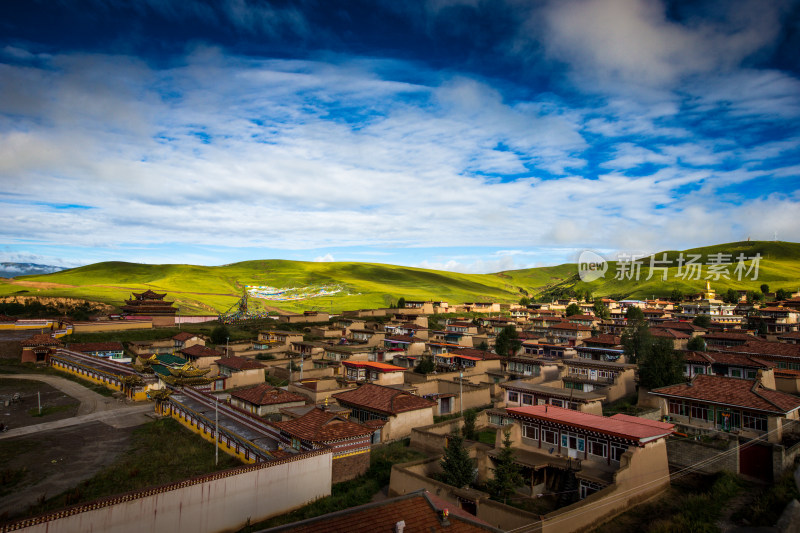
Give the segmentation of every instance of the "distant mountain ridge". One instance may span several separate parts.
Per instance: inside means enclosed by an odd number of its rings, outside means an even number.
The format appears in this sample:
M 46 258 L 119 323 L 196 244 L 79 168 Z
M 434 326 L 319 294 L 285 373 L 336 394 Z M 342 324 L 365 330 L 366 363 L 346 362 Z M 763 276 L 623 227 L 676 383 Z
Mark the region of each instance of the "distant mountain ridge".
M 33 263 L 0 262 L 0 277 L 7 278 L 13 278 L 18 276 L 50 274 L 61 271 L 66 270 L 66 267 Z
M 652 258 L 661 261 L 665 255 L 672 265 L 665 270 L 669 279 L 663 280 L 660 274 L 649 275 L 650 258 L 641 258 L 641 275 L 636 279 L 618 275 L 621 271 L 619 262 L 610 260 L 604 277 L 588 282 L 581 281 L 577 263 L 507 271 L 490 274 L 467 274 L 374 263 L 338 262 L 305 262 L 281 260 L 257 260 L 212 267 L 183 264 L 152 265 L 121 262 L 104 262 L 66 270 L 59 268 L 55 273 L 30 275 L 15 274 L 16 279 L 0 281 L 0 296 L 29 295 L 79 298 L 119 306 L 134 292 L 142 292 L 148 289 L 168 294 L 167 299 L 176 302 L 183 314 L 207 314 L 211 312 L 224 312 L 236 304 L 247 286 L 275 287 L 277 293 L 284 289 L 308 290 L 334 287 L 336 292 L 302 300 L 252 299 L 253 306 L 297 312 L 305 310 L 338 311 L 390 306 L 399 299 L 444 301 L 449 303 L 484 302 L 517 303 L 523 296 L 552 298 L 589 291 L 593 296 L 621 298 L 668 297 L 674 289 L 687 295 L 702 292 L 717 253 L 727 257 L 729 276 L 710 280 L 714 290 L 721 294 L 728 289 L 757 290 L 766 282 L 772 292 L 780 288 L 794 292 L 800 288 L 800 243 L 764 241 L 743 241 L 686 250 L 657 252 Z M 760 255 L 759 279 L 737 279 L 734 269 L 739 253 L 748 258 Z M 679 254 L 701 256 L 702 276 L 695 278 L 680 277 L 677 267 Z

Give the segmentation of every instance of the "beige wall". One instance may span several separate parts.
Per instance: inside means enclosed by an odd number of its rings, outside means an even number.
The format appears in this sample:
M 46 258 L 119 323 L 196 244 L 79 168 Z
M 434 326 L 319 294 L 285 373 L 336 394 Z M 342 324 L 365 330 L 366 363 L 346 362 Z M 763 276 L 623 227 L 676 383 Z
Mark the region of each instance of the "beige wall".
M 423 426 L 431 425 L 433 422 L 433 407 L 428 408 L 400 413 L 389 418 L 381 433 L 381 438 L 382 442 L 387 442 L 402 439 L 410 436 L 413 428 Z
M 265 369 L 251 369 L 233 373 L 230 377 L 225 377 L 225 388 L 233 388 L 264 383 L 265 379 L 264 375 Z
M 144 329 L 153 329 L 154 323 L 149 320 L 133 321 L 115 320 L 113 321 L 89 322 L 77 322 L 73 324 L 73 333 L 105 332 L 112 331 L 120 331 Z
M 661 492 L 669 486 L 669 473 L 665 440 L 661 439 L 655 442 L 649 443 L 642 448 L 631 447 L 622 457 L 620 467 L 615 476 L 615 483 L 574 504 L 545 515 L 542 524 L 542 528 L 535 530 L 545 533 L 566 533 L 591 529 L 600 523 L 628 510 L 633 506 Z
M 330 494 L 331 480 L 331 454 L 329 450 L 307 453 L 302 457 L 247 466 L 154 489 L 149 489 L 73 508 L 69 511 L 31 519 L 37 523 L 17 530 L 26 533 L 67 533 L 89 531 L 102 531 L 108 533 L 137 533 L 141 531 L 179 533 L 213 532 L 238 530 L 246 525 L 246 521 L 256 522 L 287 512 Z M 58 514 L 67 516 L 56 518 Z

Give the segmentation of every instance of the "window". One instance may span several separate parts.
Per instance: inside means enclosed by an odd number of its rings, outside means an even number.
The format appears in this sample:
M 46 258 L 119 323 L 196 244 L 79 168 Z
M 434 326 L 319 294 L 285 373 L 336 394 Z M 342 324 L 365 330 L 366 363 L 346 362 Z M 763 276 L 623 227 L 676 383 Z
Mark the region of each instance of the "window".
M 547 443 L 552 444 L 557 444 L 557 432 L 548 430 L 542 430 L 542 440 Z
M 749 369 L 745 371 L 745 375 L 746 379 L 755 379 L 757 375 L 757 371 L 752 369 Z
M 538 426 L 534 426 L 526 424 L 523 427 L 523 437 L 531 439 L 538 440 L 539 436 L 539 430 Z
M 688 406 L 680 400 L 674 400 L 670 399 L 668 402 L 669 414 L 688 416 Z
M 515 403 L 519 401 L 519 396 L 518 392 L 508 391 L 508 402 L 513 402 Z
M 712 410 L 707 407 L 709 406 L 702 404 L 697 404 L 693 403 L 691 406 L 691 417 L 694 418 L 704 420 L 713 420 Z
M 547 400 L 544 398 L 538 398 L 537 401 L 537 405 L 545 405 L 547 404 Z
M 556 399 L 551 399 L 551 405 L 562 407 L 564 406 L 564 402 L 562 400 Z
M 619 444 L 611 444 L 611 459 L 614 461 L 619 462 L 622 455 L 627 451 L 627 447 Z
M 767 431 L 768 424 L 767 421 L 767 417 L 763 415 L 754 414 L 745 412 L 742 417 L 742 427 L 761 431 Z
M 522 404 L 525 405 L 532 405 L 533 403 L 533 399 L 532 395 L 528 394 L 523 394 L 522 397 Z
M 738 368 L 733 368 L 729 370 L 729 375 L 730 377 L 741 378 L 742 376 L 742 370 Z
M 593 439 L 589 439 L 588 444 L 588 453 L 599 457 L 606 458 L 607 456 L 607 447 L 606 443 L 599 440 Z

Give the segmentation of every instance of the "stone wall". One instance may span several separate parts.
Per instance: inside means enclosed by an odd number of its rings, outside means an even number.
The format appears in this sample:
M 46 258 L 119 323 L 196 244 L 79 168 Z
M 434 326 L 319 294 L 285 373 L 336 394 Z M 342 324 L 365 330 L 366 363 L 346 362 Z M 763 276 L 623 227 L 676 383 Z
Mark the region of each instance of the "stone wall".
M 332 462 L 332 483 L 337 483 L 353 479 L 365 473 L 369 469 L 370 463 L 370 453 L 361 453 L 357 454 L 335 459 Z

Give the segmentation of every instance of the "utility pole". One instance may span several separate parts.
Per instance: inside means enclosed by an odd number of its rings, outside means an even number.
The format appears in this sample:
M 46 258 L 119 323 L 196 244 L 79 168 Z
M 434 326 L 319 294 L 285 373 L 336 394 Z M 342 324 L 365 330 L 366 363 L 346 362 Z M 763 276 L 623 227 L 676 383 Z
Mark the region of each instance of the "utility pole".
M 459 380 L 460 388 L 459 400 L 460 406 L 461 415 L 463 418 L 463 371 L 461 371 L 460 374 L 460 382 Z
M 229 357 L 229 337 L 226 337 L 226 349 L 225 356 L 228 357 Z
M 215 456 L 215 466 L 219 465 L 218 464 L 218 459 L 219 443 L 220 441 L 218 431 L 219 431 L 218 420 L 218 408 L 219 400 L 215 395 Z

